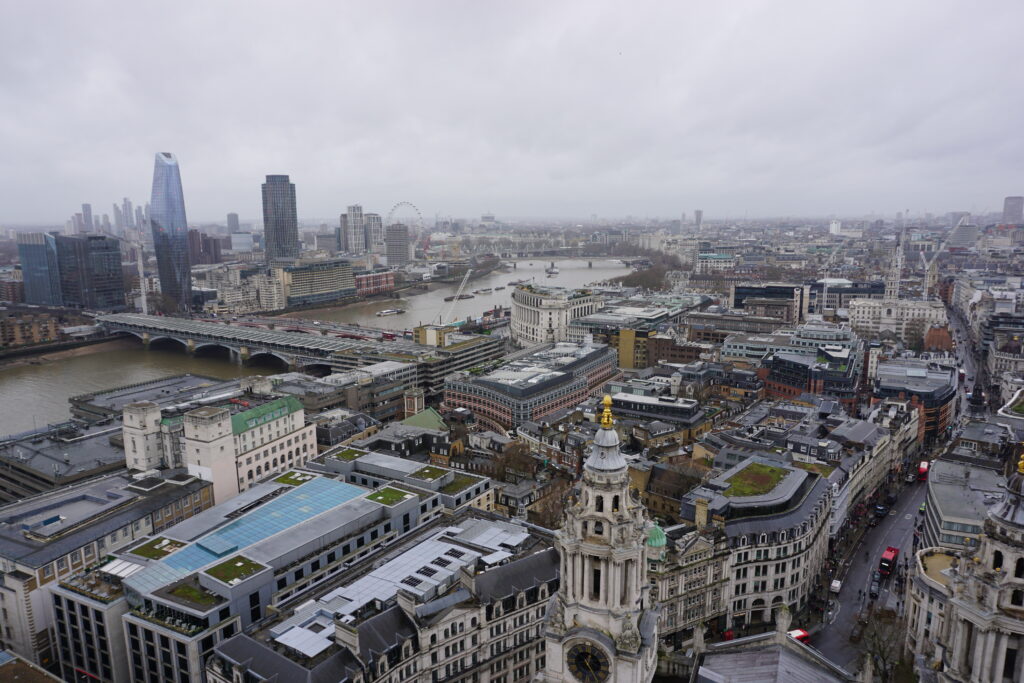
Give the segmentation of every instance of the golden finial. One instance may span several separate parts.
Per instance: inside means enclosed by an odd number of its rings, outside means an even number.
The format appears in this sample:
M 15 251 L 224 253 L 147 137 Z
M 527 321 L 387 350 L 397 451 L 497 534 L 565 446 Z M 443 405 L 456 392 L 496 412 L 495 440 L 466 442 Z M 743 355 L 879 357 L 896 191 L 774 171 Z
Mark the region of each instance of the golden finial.
M 1024 474 L 1024 452 L 1022 452 L 1021 456 L 1018 462 L 1018 466 L 1017 469 L 1018 473 L 1023 474 Z
M 610 395 L 605 395 L 603 401 L 604 408 L 601 420 L 601 424 L 602 428 L 611 428 L 613 424 L 613 419 L 611 409 L 612 403 L 612 399 Z M 1024 464 L 1020 465 L 1024 468 Z M 1022 464 L 1024 461 L 1022 458 Z

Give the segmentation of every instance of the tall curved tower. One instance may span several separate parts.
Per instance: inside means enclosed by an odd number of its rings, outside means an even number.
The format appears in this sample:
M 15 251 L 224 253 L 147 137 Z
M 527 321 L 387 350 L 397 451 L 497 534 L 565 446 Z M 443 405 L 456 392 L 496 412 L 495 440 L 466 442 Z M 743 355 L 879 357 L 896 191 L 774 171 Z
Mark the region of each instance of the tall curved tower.
M 188 230 L 178 162 L 172 153 L 156 153 L 150 208 L 150 221 L 162 295 L 175 302 L 179 313 L 187 313 L 191 308 L 191 272 L 188 247 Z
M 613 426 L 610 397 L 606 395 L 600 429 L 585 463 L 578 496 L 567 506 L 563 527 L 556 535 L 556 546 L 560 552 L 561 576 L 559 593 L 549 602 L 545 628 L 546 648 L 545 669 L 538 677 L 539 681 L 587 683 L 645 683 L 652 680 L 657 665 L 658 617 L 650 602 L 646 572 L 646 550 L 650 524 L 643 504 L 630 493 L 628 466 L 619 449 L 620 440 Z

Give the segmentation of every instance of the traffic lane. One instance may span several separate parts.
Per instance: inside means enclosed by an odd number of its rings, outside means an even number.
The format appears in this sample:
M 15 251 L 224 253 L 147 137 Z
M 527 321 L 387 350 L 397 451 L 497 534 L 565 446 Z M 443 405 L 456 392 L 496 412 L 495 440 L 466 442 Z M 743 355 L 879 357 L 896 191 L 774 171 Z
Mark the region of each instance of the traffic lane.
M 926 497 L 926 484 L 915 482 L 901 492 L 890 514 L 876 527 L 868 529 L 860 548 L 854 553 L 838 599 L 839 607 L 833 622 L 814 635 L 812 645 L 824 653 L 832 660 L 844 667 L 855 664 L 860 655 L 856 644 L 850 642 L 849 637 L 859 612 L 871 601 L 868 595 L 871 574 L 877 569 L 882 550 L 890 544 L 900 548 L 902 565 L 904 552 L 912 552 L 913 531 L 917 522 L 917 510 Z M 879 598 L 893 596 L 891 582 L 885 581 Z

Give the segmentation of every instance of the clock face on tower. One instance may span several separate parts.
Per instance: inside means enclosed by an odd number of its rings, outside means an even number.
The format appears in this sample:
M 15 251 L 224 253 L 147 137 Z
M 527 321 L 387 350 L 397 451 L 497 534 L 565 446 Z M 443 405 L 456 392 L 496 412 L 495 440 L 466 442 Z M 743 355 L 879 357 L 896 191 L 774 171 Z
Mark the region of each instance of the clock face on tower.
M 588 642 L 577 643 L 567 652 L 567 663 L 569 670 L 575 678 L 583 683 L 602 683 L 607 680 L 610 674 L 610 662 L 608 657 L 602 649 Z

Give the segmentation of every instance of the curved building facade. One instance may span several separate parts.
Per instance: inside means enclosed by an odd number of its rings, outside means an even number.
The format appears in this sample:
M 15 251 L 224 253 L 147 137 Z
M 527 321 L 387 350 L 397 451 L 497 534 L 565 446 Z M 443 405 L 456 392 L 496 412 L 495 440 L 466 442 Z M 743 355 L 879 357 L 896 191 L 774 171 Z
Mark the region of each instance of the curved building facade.
M 188 247 L 188 230 L 178 162 L 173 153 L 156 153 L 150 208 L 150 221 L 157 262 L 161 292 L 168 299 L 176 303 L 178 312 L 187 312 L 191 307 L 191 272 Z
M 566 341 L 569 333 L 569 323 L 578 318 L 597 312 L 602 304 L 602 297 L 585 289 L 577 290 L 553 287 L 543 287 L 531 285 L 520 285 L 512 292 L 511 333 L 514 340 L 525 346 Z

